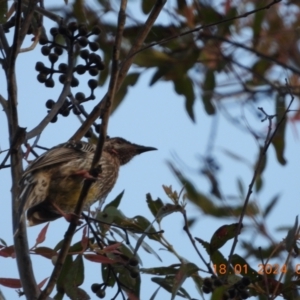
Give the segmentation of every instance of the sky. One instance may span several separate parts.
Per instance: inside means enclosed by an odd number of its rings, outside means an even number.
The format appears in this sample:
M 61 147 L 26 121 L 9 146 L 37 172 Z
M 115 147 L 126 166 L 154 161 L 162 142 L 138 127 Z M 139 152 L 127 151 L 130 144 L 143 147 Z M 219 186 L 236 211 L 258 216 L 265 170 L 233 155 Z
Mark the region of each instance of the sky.
M 185 111 L 183 98 L 174 92 L 172 83 L 159 81 L 153 86 L 148 86 L 154 70 L 148 70 L 142 74 L 136 86 L 130 88 L 125 100 L 109 120 L 108 135 L 119 136 L 141 145 L 157 147 L 158 151 L 148 152 L 135 158 L 127 165 L 121 168 L 118 181 L 106 200 L 107 203 L 125 189 L 120 208 L 126 216 L 131 217 L 142 214 L 152 222 L 153 218 L 148 209 L 145 196 L 149 191 L 155 200 L 158 196 L 166 203 L 170 203 L 161 185 L 170 185 L 179 192 L 182 187 L 168 166 L 168 162 L 172 162 L 194 183 L 198 190 L 209 195 L 209 185 L 206 179 L 199 175 L 201 159 L 205 154 L 212 124 L 216 124 L 216 117 L 209 117 L 205 113 L 199 96 L 195 103 L 196 123 L 192 122 Z M 260 208 L 265 208 L 273 196 L 280 192 L 280 201 L 266 221 L 268 227 L 275 236 L 277 241 L 281 241 L 287 232 L 275 230 L 281 226 L 292 226 L 295 218 L 299 211 L 298 199 L 300 190 L 296 175 L 300 167 L 299 153 L 300 143 L 297 134 L 300 126 L 288 124 L 286 135 L 287 145 L 285 155 L 288 162 L 286 166 L 281 166 L 277 161 L 273 147 L 269 148 L 267 167 L 264 173 L 265 185 L 259 194 L 254 193 L 252 198 Z M 227 156 L 223 149 L 231 151 L 245 158 L 253 165 L 257 156 L 257 143 L 248 132 L 239 129 L 222 114 L 218 116 L 215 146 L 211 154 L 218 158 L 221 168 L 217 176 L 225 196 L 238 195 L 237 180 L 241 179 L 246 190 L 253 175 L 253 169 Z M 17 65 L 20 120 L 20 125 L 30 131 L 46 113 L 45 102 L 49 99 L 57 99 L 62 85 L 57 84 L 54 89 L 47 89 L 36 81 L 37 72 L 33 69 L 38 56 L 36 52 L 20 54 Z M 166 237 L 182 257 L 204 267 L 183 230 L 183 217 L 177 212 L 165 218 L 161 223 Z M 42 135 L 39 144 L 49 148 L 69 139 L 80 124 L 74 115 L 68 118 L 60 116 L 58 122 L 47 126 Z M 11 223 L 10 192 L 11 182 L 9 169 L 0 170 L 2 218 L 0 220 L 0 237 L 10 246 L 13 240 Z M 208 217 L 188 202 L 187 211 L 188 217 L 194 217 L 198 220 L 191 230 L 193 235 L 209 241 L 214 231 L 224 224 L 224 220 Z M 68 225 L 63 218 L 51 223 L 43 246 L 53 247 L 62 239 Z M 85 282 L 82 288 L 88 292 L 92 299 L 96 299 L 90 290 L 90 284 L 101 282 L 100 265 L 90 263 L 86 261 Z M 32 256 L 37 283 L 49 276 L 52 266 L 51 261 L 37 256 Z M 247 109 L 243 112 L 230 103 L 226 106 L 235 117 L 244 114 L 251 127 L 260 128 L 262 132 L 266 132 L 268 124 L 253 116 Z M 0 257 L 0 277 L 18 278 L 15 259 Z M 0 150 L 8 149 L 7 123 L 4 111 L 0 111 Z M 252 230 L 251 220 L 245 219 L 242 239 L 252 240 L 255 245 L 264 245 L 264 239 L 257 237 Z M 142 275 L 141 299 L 148 299 L 158 287 L 149 280 L 150 276 Z M 178 263 L 177 258 L 162 250 L 159 244 L 146 240 L 161 257 L 164 265 Z M 140 250 L 144 268 L 159 266 L 160 262 L 152 255 Z M 36 238 L 43 225 L 28 228 L 29 245 L 33 246 Z M 193 298 L 201 298 L 189 278 L 184 286 Z M 273 103 L 271 98 L 252 106 L 263 106 L 268 113 L 273 113 Z M 18 299 L 16 292 L 12 289 L 0 287 L 7 299 Z M 90 108 L 105 94 L 107 86 L 96 90 L 97 101 L 88 104 Z M 86 86 L 87 78 L 82 77 L 78 91 L 90 93 Z M 168 299 L 170 294 L 161 289 L 156 299 Z M 226 258 L 229 253 L 231 243 L 220 249 Z M 6 89 L 2 83 L 0 93 L 6 98 Z M 107 295 L 113 296 L 116 289 L 107 290 Z M 237 222 L 237 219 L 231 218 L 226 224 Z M 80 240 L 80 234 L 73 238 L 74 242 Z M 5 81 L 3 71 L 0 75 L 1 82 Z M 0 159 L 4 159 L 5 153 L 1 153 Z M 205 251 L 199 246 L 200 251 L 205 255 Z M 251 266 L 257 270 L 258 266 Z

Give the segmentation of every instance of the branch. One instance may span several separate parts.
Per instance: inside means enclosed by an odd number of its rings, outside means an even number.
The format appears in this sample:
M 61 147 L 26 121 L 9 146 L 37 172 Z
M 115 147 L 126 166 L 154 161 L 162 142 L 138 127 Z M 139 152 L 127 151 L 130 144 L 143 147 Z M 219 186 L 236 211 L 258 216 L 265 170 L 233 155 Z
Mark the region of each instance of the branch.
M 288 106 L 284 112 L 281 118 L 277 123 L 276 127 L 272 134 L 271 135 L 272 126 L 271 121 L 273 116 L 266 117 L 269 121 L 269 125 L 268 132 L 266 137 L 264 146 L 260 154 L 258 162 L 254 171 L 254 173 L 251 182 L 250 182 L 248 190 L 243 207 L 241 212 L 237 230 L 237 232 L 240 232 L 242 224 L 243 219 L 245 215 L 252 191 L 254 185 L 257 177 L 259 175 L 260 169 L 262 165 L 267 151 L 279 128 L 286 118 L 287 114 L 289 111 L 294 99 L 293 95 L 291 95 L 291 100 Z M 236 235 L 233 242 L 228 261 L 227 270 L 229 270 L 229 267 L 231 260 L 233 254 L 238 241 L 238 235 Z M 288 83 L 286 83 L 287 87 L 288 91 L 289 90 Z
M 252 14 L 254 14 L 260 11 L 268 9 L 272 6 L 282 1 L 283 0 L 273 0 L 272 2 L 260 8 L 256 9 L 253 10 L 237 16 L 219 21 L 205 25 L 199 26 L 195 28 L 172 36 L 157 42 L 153 42 L 142 48 L 137 50 L 136 52 L 132 53 L 132 56 L 134 56 L 140 52 L 153 47 L 157 45 L 161 45 L 166 43 L 174 39 L 196 32 L 200 31 L 202 29 L 218 25 L 224 23 L 243 18 L 247 17 Z M 127 59 L 131 58 L 131 56 L 130 55 Z
M 93 172 L 96 168 L 100 160 L 103 149 L 104 143 L 106 139 L 106 135 L 110 112 L 111 105 L 115 95 L 117 81 L 119 70 L 119 57 L 122 38 L 125 24 L 126 16 L 125 12 L 127 4 L 127 0 L 121 0 L 118 22 L 116 38 L 113 50 L 113 57 L 110 84 L 105 103 L 105 110 L 102 117 L 102 122 L 99 141 L 98 141 L 94 157 L 91 165 L 90 172 Z M 71 244 L 72 238 L 75 232 L 77 226 L 78 220 L 73 221 L 75 222 L 71 222 L 65 235 L 65 237 L 54 268 L 46 288 L 42 292 L 38 300 L 44 300 L 51 293 L 58 279 Z M 74 213 L 76 216 L 80 216 L 86 198 L 93 181 L 89 180 L 86 180 L 81 191 Z
M 244 44 L 232 41 L 220 36 L 212 35 L 202 32 L 199 35 L 199 37 L 209 38 L 219 40 L 230 44 L 235 46 L 246 50 L 253 53 L 259 57 L 260 57 L 266 60 L 273 62 L 282 67 L 290 70 L 296 74 L 300 75 L 300 73 L 299 69 L 289 66 L 270 56 L 260 52 L 252 48 L 247 46 Z

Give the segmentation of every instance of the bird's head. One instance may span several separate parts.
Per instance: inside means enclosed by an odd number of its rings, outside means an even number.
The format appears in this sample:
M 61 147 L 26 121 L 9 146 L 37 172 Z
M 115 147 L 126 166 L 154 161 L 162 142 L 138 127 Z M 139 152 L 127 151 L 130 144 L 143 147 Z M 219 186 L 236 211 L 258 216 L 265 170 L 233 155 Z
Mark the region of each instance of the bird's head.
M 116 138 L 110 138 L 105 141 L 104 150 L 112 154 L 117 156 L 119 160 L 121 165 L 123 165 L 129 162 L 133 157 L 137 155 L 148 151 L 157 150 L 156 148 L 152 147 L 143 146 L 132 143 L 124 139 L 119 137 L 114 137 Z

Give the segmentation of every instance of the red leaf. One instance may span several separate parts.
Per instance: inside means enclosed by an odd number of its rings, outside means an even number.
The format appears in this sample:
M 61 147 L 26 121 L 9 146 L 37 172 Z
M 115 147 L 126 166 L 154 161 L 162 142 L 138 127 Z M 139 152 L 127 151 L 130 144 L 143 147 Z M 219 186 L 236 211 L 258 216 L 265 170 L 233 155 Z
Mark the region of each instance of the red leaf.
M 39 283 L 38 286 L 40 289 L 44 286 L 45 282 L 47 281 L 49 277 L 46 278 Z
M 13 245 L 11 246 L 2 248 L 0 251 L 0 256 L 5 257 L 10 257 L 15 258 L 15 250 Z
M 46 237 L 47 229 L 48 231 L 49 221 L 42 229 L 39 234 L 36 240 L 36 244 L 39 244 L 44 242 Z
M 112 260 L 107 257 L 101 255 L 89 254 L 85 254 L 84 257 L 88 260 L 95 262 L 101 263 L 112 264 L 116 263 L 117 261 Z
M 104 252 L 114 252 L 115 254 L 115 250 L 116 250 L 123 244 L 119 242 L 118 242 L 116 243 L 115 243 L 104 248 L 103 251 Z M 119 251 L 116 252 L 119 253 Z
M 17 289 L 15 288 L 21 288 L 22 286 L 20 279 L 8 278 L 0 278 L 0 284 L 7 287 L 13 288 Z
M 89 239 L 87 235 L 87 226 L 85 226 L 83 230 L 81 243 L 82 249 L 82 251 L 85 251 L 86 250 L 88 245 Z
M 32 252 L 42 256 L 46 258 L 51 259 L 55 256 L 57 256 L 57 252 L 54 250 L 50 248 L 46 247 L 38 247 L 36 248 L 30 251 L 32 251 Z

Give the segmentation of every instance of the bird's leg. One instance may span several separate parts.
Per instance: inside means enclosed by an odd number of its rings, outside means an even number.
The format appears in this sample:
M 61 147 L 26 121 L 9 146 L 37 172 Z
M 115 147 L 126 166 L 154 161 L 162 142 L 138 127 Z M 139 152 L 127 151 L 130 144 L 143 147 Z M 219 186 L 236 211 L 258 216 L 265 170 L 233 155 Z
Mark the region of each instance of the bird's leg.
M 76 225 L 81 225 L 82 223 L 79 219 L 79 217 L 73 213 L 66 213 L 61 210 L 54 202 L 51 202 L 52 205 L 57 211 L 59 213 L 65 218 L 67 222 L 71 223 L 72 222 L 76 223 Z
M 83 178 L 88 179 L 96 180 L 98 178 L 96 178 L 89 173 L 89 171 L 85 170 L 82 170 L 75 172 L 74 175 L 82 176 Z

